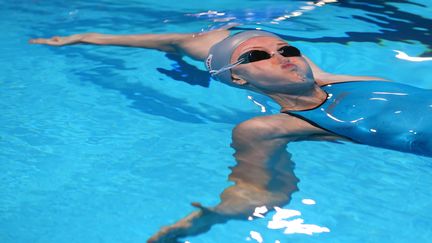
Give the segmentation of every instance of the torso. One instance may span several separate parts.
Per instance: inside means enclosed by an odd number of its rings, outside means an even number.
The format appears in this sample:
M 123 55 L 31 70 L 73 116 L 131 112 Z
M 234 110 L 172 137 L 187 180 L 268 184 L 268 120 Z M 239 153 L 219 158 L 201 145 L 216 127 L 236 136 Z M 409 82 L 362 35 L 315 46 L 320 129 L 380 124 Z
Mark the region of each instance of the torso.
M 317 132 L 321 129 L 337 135 L 364 144 L 424 155 L 431 156 L 432 152 L 432 142 L 429 142 L 432 132 L 428 127 L 432 125 L 432 91 L 392 82 L 370 81 L 366 82 L 348 82 L 326 85 L 321 88 L 329 94 L 327 100 L 317 108 L 305 111 L 286 112 L 291 115 L 299 118 L 318 128 Z

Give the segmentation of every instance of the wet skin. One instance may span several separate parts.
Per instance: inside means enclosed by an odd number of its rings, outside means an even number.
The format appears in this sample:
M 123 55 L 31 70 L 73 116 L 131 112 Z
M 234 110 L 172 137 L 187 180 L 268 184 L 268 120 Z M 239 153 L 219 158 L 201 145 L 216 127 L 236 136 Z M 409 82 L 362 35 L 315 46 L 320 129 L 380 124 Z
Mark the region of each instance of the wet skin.
M 277 92 L 295 94 L 307 91 L 314 87 L 315 83 L 311 68 L 303 57 L 284 57 L 277 51 L 282 47 L 290 44 L 280 39 L 272 37 L 255 37 L 244 42 L 233 52 L 231 60 L 232 63 L 238 60 L 239 56 L 248 51 L 253 50 L 261 50 L 272 54 L 272 58 L 239 65 L 232 69 L 232 75 L 235 83 L 242 84 L 249 84 L 253 88 L 270 92 Z

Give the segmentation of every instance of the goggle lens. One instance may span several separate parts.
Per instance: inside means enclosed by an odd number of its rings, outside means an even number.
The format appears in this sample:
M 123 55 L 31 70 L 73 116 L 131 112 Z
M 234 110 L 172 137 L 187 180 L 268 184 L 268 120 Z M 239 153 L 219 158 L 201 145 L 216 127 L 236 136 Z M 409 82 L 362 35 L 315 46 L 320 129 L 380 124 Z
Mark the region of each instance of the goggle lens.
M 238 61 L 241 61 L 241 64 L 245 64 L 249 63 L 263 60 L 270 59 L 272 55 L 269 53 L 265 51 L 259 50 L 251 50 L 239 56 Z M 277 50 L 279 54 L 285 57 L 290 57 L 301 56 L 301 53 L 299 49 L 293 46 L 284 46 Z

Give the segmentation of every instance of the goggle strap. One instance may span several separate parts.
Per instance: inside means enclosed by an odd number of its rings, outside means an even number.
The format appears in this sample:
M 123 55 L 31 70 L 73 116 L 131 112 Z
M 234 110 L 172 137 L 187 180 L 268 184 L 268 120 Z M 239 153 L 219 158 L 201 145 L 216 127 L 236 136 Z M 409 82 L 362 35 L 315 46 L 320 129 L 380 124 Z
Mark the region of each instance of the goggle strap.
M 244 59 L 242 58 L 240 59 L 236 62 L 232 64 L 229 64 L 217 70 L 210 70 L 209 72 L 211 76 L 214 76 L 219 74 L 223 72 L 231 69 L 239 65 L 243 62 L 244 62 Z

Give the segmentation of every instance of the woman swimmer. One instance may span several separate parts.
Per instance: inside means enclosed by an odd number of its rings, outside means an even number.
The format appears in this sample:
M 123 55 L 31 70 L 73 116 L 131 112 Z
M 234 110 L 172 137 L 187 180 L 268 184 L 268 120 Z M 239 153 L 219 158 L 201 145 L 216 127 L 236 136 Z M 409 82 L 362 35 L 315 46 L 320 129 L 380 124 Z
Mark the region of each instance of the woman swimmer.
M 298 50 L 274 34 L 261 31 L 245 31 L 231 36 L 227 29 L 199 34 L 139 35 L 117 36 L 97 34 L 81 34 L 64 37 L 55 37 L 48 39 L 32 39 L 30 43 L 54 45 L 63 45 L 79 43 L 118 45 L 152 48 L 168 52 L 184 54 L 196 59 L 205 61 L 207 68 L 214 78 L 229 85 L 250 90 L 264 94 L 275 100 L 282 108 L 281 114 L 253 118 L 238 125 L 234 128 L 232 146 L 236 151 L 234 155 L 237 163 L 229 177 L 235 184 L 222 192 L 220 203 L 214 207 L 204 207 L 198 203 L 191 204 L 199 209 L 174 224 L 163 228 L 147 242 L 177 242 L 178 238 L 205 232 L 214 224 L 223 223 L 231 219 L 246 219 L 253 213 L 255 208 L 264 205 L 268 208 L 288 204 L 291 194 L 297 190 L 297 179 L 293 171 L 294 166 L 286 149 L 287 143 L 302 140 L 348 140 L 379 147 L 414 153 L 426 156 L 432 156 L 432 144 L 429 139 L 432 134 L 427 124 L 432 124 L 432 91 L 384 81 L 380 78 L 330 74 L 321 70 Z

